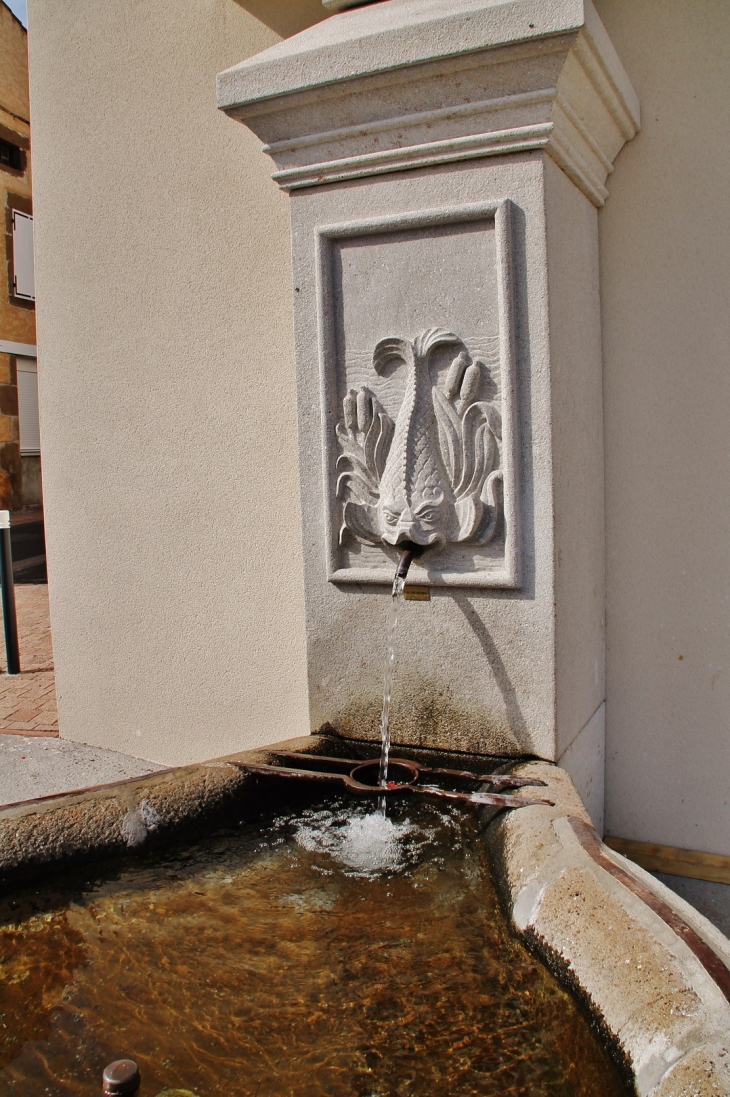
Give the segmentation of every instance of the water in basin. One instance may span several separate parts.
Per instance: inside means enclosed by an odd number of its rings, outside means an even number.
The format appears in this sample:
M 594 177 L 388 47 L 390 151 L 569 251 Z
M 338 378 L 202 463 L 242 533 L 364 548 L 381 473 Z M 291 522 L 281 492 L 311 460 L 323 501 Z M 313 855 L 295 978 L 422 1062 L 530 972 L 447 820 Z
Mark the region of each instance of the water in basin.
M 141 1097 L 180 1087 L 202 1097 L 249 1095 L 260 1097 L 455 1097 L 462 1094 L 561 1097 L 618 1097 L 628 1092 L 581 1008 L 512 934 L 501 913 L 474 811 L 396 800 L 384 819 L 371 804 L 343 798 L 288 812 L 131 858 L 74 870 L 16 891 L 0 903 L 0 1093 L 5 1097 L 90 1097 L 99 1093 L 102 1069 L 110 1060 L 132 1056 L 142 1072 Z

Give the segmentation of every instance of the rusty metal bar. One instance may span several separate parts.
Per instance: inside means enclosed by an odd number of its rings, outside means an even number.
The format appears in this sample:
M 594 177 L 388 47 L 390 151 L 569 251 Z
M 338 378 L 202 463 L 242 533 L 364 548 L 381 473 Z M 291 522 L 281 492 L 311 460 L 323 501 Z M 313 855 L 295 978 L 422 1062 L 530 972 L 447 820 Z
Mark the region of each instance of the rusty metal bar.
M 413 773 L 413 780 L 409 782 L 399 782 L 389 781 L 386 786 L 367 784 L 357 780 L 354 775 L 358 769 L 377 765 L 377 759 L 367 762 L 357 761 L 351 773 L 337 773 L 272 765 L 252 762 L 234 761 L 229 763 L 247 772 L 258 775 L 324 783 L 336 783 L 358 794 L 378 797 L 408 792 L 455 801 L 504 808 L 515 808 L 538 805 L 552 805 L 552 801 L 544 799 L 519 797 L 497 793 L 479 792 L 461 792 L 443 789 L 432 785 L 421 785 L 417 783 L 421 770 L 416 763 L 394 758 L 392 764 L 407 768 Z M 270 752 L 282 756 L 327 762 L 334 761 L 342 764 L 346 760 L 309 755 L 298 756 L 292 752 Z
M 481 783 L 489 783 L 498 787 L 517 788 L 535 786 L 546 787 L 546 782 L 537 778 L 497 774 L 478 774 L 470 771 L 424 766 L 419 763 L 408 760 L 408 764 L 417 768 L 420 774 L 436 774 L 475 781 Z M 349 772 L 353 767 L 362 764 L 360 760 L 278 750 L 267 750 L 266 753 L 274 757 L 296 761 L 304 760 L 329 765 L 338 766 Z M 392 763 L 403 762 L 406 760 L 393 757 Z

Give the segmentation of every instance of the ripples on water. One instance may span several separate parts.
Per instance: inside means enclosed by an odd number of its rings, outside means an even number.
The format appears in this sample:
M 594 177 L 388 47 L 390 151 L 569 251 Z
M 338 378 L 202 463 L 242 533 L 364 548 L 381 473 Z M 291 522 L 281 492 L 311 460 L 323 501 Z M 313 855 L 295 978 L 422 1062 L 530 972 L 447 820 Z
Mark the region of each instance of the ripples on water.
M 91 1097 L 98 1094 L 105 1063 L 129 1055 L 139 1062 L 143 1079 L 140 1097 L 154 1097 L 167 1087 L 185 1089 L 201 1097 L 367 1097 L 505 1095 L 540 1097 L 625 1097 L 625 1092 L 588 1023 L 570 997 L 519 944 L 503 922 L 473 814 L 412 802 L 393 804 L 385 820 L 367 804 L 349 801 L 281 816 L 259 827 L 244 826 L 162 852 L 70 873 L 43 888 L 27 889 L 0 904 L 0 1096 Z

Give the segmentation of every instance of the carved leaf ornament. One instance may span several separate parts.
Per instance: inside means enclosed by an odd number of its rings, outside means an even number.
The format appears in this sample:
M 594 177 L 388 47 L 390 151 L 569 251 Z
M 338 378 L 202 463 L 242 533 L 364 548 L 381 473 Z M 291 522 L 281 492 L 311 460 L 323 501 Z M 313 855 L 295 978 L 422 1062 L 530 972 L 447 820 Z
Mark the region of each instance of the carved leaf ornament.
M 441 329 L 429 329 L 411 342 L 398 338 L 385 338 L 376 345 L 372 363 L 379 376 L 395 360 L 407 368 L 405 391 L 395 424 L 368 387 L 350 391 L 343 401 L 344 419 L 335 426 L 339 443 L 337 497 L 343 501 L 340 543 L 350 534 L 363 544 L 396 546 L 406 540 L 441 551 L 449 543 L 487 544 L 498 532 L 502 507 L 502 472 L 500 468 L 501 416 L 494 404 L 477 399 L 488 369 L 481 361 L 472 361 L 463 342 L 455 334 Z M 442 388 L 432 382 L 429 358 L 436 347 L 452 346 L 457 350 Z

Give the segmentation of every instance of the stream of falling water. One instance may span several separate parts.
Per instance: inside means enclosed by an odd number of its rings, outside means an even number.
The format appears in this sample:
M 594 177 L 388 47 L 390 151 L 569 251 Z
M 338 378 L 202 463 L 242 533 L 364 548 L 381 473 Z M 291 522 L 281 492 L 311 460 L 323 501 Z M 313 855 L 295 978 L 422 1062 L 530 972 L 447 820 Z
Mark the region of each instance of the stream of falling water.
M 393 585 L 387 621 L 387 645 L 383 684 L 383 702 L 381 716 L 381 752 L 378 781 L 380 787 L 386 787 L 391 737 L 390 728 L 390 709 L 395 667 L 395 639 L 399 609 L 405 585 L 405 577 L 396 574 Z M 380 796 L 378 804 L 380 813 L 385 816 L 386 806 L 386 796 Z

